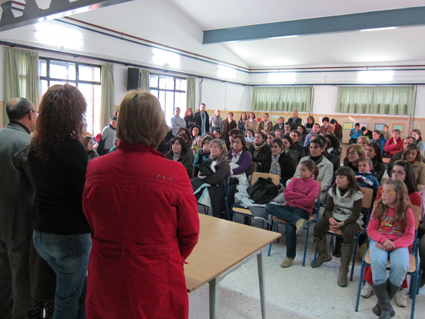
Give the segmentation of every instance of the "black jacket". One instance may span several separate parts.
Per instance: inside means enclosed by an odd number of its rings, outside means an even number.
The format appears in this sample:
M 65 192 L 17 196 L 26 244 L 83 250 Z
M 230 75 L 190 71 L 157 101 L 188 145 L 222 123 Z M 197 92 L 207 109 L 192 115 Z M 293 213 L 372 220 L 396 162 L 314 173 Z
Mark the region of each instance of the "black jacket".
M 259 163 L 264 163 L 262 162 L 266 159 L 269 159 L 271 155 L 271 146 L 266 143 L 259 151 L 256 157 L 254 157 L 255 148 L 252 144 L 249 148 L 249 152 L 251 153 L 252 157 L 252 162 Z
M 301 125 L 302 123 L 302 119 L 298 117 L 297 118 L 295 122 L 294 121 L 292 117 L 288 119 L 288 122 L 291 126 L 291 130 L 297 129 L 298 125 Z
M 288 180 L 292 178 L 295 173 L 296 169 L 296 167 L 295 163 L 293 159 L 290 155 L 283 153 L 279 158 L 279 162 L 281 169 L 280 183 L 284 185 L 285 185 Z M 271 166 L 272 160 L 270 155 L 257 170 L 259 172 L 270 173 Z
M 202 120 L 200 111 L 199 111 L 195 113 L 195 125 L 198 125 L 201 129 L 202 127 Z M 204 110 L 205 116 L 205 132 L 209 132 L 209 116 L 207 112 L 205 111 Z M 202 133 L 202 130 L 199 132 Z

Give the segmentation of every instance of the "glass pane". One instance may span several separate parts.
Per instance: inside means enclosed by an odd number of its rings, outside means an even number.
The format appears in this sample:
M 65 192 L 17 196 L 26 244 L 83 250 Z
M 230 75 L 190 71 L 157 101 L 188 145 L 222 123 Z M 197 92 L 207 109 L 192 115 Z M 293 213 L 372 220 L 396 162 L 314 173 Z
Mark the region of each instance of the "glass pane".
M 159 91 L 159 97 L 158 97 L 161 107 L 161 108 L 164 112 L 165 114 L 165 104 L 166 106 L 165 99 L 165 91 Z
M 171 118 L 173 117 L 174 109 L 174 92 L 166 92 L 166 100 L 165 109 L 166 107 L 165 113 L 166 121 L 168 125 L 171 125 Z
M 47 61 L 45 60 L 41 60 L 40 58 L 39 63 L 39 68 L 40 76 L 42 77 L 46 77 L 47 75 Z
M 51 78 L 55 78 L 69 80 L 76 80 L 76 68 L 75 63 L 71 62 L 61 61 L 50 60 L 50 76 Z
M 41 95 L 40 94 L 41 98 L 47 90 L 48 88 L 48 81 L 46 80 L 41 80 L 40 83 L 40 93 Z
M 150 93 L 152 94 L 158 98 L 158 90 L 152 90 L 151 88 Z
M 87 127 L 87 131 L 94 135 L 96 131 L 100 130 L 99 126 L 100 108 L 100 85 L 84 84 L 78 84 L 78 88 L 84 96 L 86 100 L 87 106 L 85 117 L 86 117 Z
M 186 108 L 186 93 L 175 92 L 175 108 L 180 107 L 181 110 L 185 110 Z
M 150 87 L 154 88 L 158 88 L 158 75 L 150 75 L 150 84 L 149 82 Z
M 165 89 L 174 90 L 174 79 L 175 78 L 171 77 L 160 76 L 159 83 L 159 84 L 160 89 Z
M 186 91 L 187 87 L 187 80 L 185 79 L 179 79 L 177 78 L 175 79 L 176 83 L 176 90 L 179 90 Z
M 100 82 L 100 67 L 97 67 L 85 65 L 79 65 L 79 80 L 84 81 L 91 81 Z
M 61 81 L 50 81 L 50 86 L 52 86 L 58 84 L 62 84 L 60 85 L 66 84 L 73 85 L 71 86 L 76 86 L 76 83 L 75 82 Z

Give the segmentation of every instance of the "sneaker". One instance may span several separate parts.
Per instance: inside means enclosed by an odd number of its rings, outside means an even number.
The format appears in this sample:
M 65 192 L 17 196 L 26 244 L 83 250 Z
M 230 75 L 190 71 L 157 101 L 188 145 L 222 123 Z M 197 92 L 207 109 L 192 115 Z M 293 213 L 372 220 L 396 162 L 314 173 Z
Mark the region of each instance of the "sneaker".
M 299 235 L 302 231 L 306 223 L 306 220 L 302 218 L 300 218 L 296 223 L 295 225 L 296 229 L 296 235 Z
M 402 289 L 398 291 L 396 295 L 396 302 L 399 307 L 405 307 L 407 306 L 407 302 L 408 296 L 405 290 L 403 289 Z
M 286 268 L 290 267 L 292 263 L 295 258 L 290 258 L 286 257 L 284 261 L 282 262 L 281 266 L 282 268 Z
M 361 296 L 365 298 L 369 298 L 372 295 L 373 291 L 373 286 L 367 282 L 363 285 L 361 292 Z

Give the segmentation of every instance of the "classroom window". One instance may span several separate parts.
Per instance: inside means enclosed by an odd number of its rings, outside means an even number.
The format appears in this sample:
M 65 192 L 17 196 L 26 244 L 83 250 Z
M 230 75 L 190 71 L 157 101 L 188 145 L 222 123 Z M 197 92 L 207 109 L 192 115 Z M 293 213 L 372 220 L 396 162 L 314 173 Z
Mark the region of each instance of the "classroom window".
M 66 83 L 77 87 L 84 96 L 87 104 L 87 108 L 85 116 L 87 124 L 87 131 L 94 135 L 99 132 L 95 132 L 95 128 L 99 127 L 100 119 L 101 85 L 101 66 L 82 63 L 59 60 L 55 60 L 47 58 L 40 58 L 39 61 L 40 85 L 41 96 L 45 93 L 50 86 L 57 84 L 64 84 Z
M 164 112 L 167 124 L 171 125 L 171 119 L 174 114 L 175 107 L 180 107 L 181 111 L 181 115 L 183 115 L 186 107 L 186 102 L 187 96 L 186 94 L 187 80 L 184 78 L 154 74 L 150 74 L 150 93 L 156 96 L 160 100 L 161 107 Z

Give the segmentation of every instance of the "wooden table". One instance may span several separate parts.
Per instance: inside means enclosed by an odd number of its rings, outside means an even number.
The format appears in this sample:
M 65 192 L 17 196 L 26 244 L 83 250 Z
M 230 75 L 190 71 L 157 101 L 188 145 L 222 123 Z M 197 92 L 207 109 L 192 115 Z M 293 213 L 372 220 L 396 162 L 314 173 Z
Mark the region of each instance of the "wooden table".
M 210 318 L 215 319 L 218 312 L 218 300 L 217 277 L 224 273 L 248 257 L 259 251 L 257 259 L 262 317 L 266 319 L 264 274 L 262 248 L 266 246 L 281 236 L 280 233 L 272 232 L 201 214 L 199 214 L 200 222 L 200 232 L 199 241 L 194 250 L 187 260 L 188 264 L 184 266 L 188 293 L 192 292 L 208 282 L 209 284 L 209 296 Z

